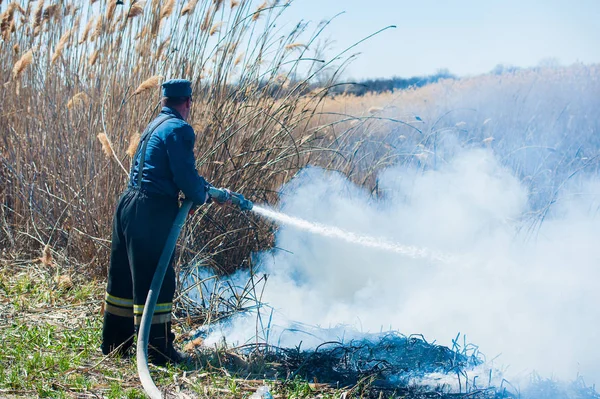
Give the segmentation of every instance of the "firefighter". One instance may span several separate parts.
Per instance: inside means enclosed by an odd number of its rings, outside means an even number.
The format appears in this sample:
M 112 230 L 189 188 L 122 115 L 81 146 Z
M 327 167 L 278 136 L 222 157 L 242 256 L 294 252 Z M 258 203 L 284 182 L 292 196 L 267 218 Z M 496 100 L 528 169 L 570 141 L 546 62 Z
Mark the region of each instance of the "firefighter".
M 134 156 L 127 189 L 120 198 L 114 215 L 110 262 L 105 300 L 101 350 L 106 355 L 114 351 L 122 355 L 128 354 L 141 320 L 145 302 L 162 250 L 178 210 L 178 198 L 180 190 L 198 206 L 208 201 L 208 183 L 196 170 L 193 150 L 195 139 L 193 128 L 186 122 L 190 112 L 192 101 L 191 81 L 176 78 L 162 83 L 162 109 L 159 115 L 148 125 L 141 138 Z M 150 361 L 157 365 L 182 362 L 187 357 L 173 347 L 174 335 L 171 329 L 171 317 L 176 277 L 171 263 L 166 272 L 150 328 L 148 355 Z

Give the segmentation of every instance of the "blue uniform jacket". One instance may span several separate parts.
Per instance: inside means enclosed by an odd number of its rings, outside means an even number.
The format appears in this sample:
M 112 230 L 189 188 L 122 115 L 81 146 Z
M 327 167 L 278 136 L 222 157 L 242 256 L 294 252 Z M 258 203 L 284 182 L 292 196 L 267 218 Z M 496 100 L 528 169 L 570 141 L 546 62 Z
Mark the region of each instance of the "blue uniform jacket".
M 147 145 L 144 165 L 142 173 L 142 190 L 146 192 L 176 198 L 180 190 L 185 194 L 186 198 L 191 200 L 197 205 L 202 205 L 205 201 L 208 183 L 198 173 L 195 166 L 195 159 L 193 150 L 195 141 L 195 134 L 192 127 L 186 122 L 176 110 L 169 107 L 163 107 L 159 116 L 167 114 L 175 117 L 164 122 L 155 129 L 149 140 Z M 129 186 L 137 187 L 138 183 L 139 165 L 142 150 L 138 148 L 130 176 Z

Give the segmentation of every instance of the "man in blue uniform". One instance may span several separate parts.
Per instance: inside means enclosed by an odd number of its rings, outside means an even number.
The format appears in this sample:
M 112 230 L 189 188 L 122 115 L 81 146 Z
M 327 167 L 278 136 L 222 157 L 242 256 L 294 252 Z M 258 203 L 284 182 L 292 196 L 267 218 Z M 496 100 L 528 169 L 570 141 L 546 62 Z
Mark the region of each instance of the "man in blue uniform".
M 105 303 L 102 350 L 105 355 L 115 351 L 125 354 L 132 345 L 135 332 L 140 323 L 148 291 L 164 245 L 178 210 L 178 196 L 181 191 L 198 206 L 208 201 L 207 181 L 197 173 L 193 151 L 195 136 L 193 129 L 186 121 L 191 108 L 192 97 L 191 82 L 177 78 L 163 83 L 163 107 L 159 115 L 149 124 L 141 138 L 133 160 L 128 187 L 121 197 L 114 215 L 111 254 Z M 176 280 L 173 266 L 169 265 L 159 295 L 150 331 L 148 358 L 155 364 L 163 364 L 167 362 L 181 362 L 184 356 L 173 347 L 174 335 L 171 330 L 171 313 Z

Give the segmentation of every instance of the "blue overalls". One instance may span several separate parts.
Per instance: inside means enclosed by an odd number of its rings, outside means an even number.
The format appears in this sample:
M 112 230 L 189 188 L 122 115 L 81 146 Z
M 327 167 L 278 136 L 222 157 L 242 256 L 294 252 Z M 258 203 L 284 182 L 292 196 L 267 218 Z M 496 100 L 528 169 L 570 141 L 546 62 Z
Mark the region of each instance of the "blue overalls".
M 141 138 L 133 160 L 128 187 L 121 197 L 114 215 L 110 262 L 105 303 L 102 350 L 105 355 L 115 350 L 124 355 L 131 345 L 140 322 L 149 288 L 164 245 L 178 210 L 178 196 L 180 190 L 197 205 L 204 204 L 208 183 L 197 173 L 193 151 L 195 135 L 190 125 L 185 122 L 175 109 L 164 107 L 159 115 L 149 124 Z M 174 335 L 171 331 L 171 314 L 176 281 L 173 266 L 169 264 L 159 296 L 150 330 L 149 359 L 156 364 L 163 364 L 172 359 Z

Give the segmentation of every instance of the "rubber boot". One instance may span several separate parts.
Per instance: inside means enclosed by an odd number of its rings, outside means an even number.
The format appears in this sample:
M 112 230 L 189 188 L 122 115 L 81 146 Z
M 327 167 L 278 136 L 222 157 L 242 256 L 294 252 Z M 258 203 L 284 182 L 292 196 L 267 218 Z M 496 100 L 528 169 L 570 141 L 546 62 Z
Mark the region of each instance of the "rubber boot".
M 189 360 L 189 356 L 186 354 L 177 350 L 173 344 L 175 337 L 171 330 L 171 322 L 156 324 L 151 325 L 150 332 L 148 352 L 148 358 L 150 362 L 156 365 L 164 365 L 167 363 L 171 363 L 175 364 L 180 363 L 185 363 Z
M 120 356 L 124 357 L 131 354 L 130 349 L 133 343 L 134 333 L 133 318 L 119 316 L 106 312 L 104 313 L 104 322 L 103 326 L 101 350 L 104 355 L 108 355 L 114 352 Z

